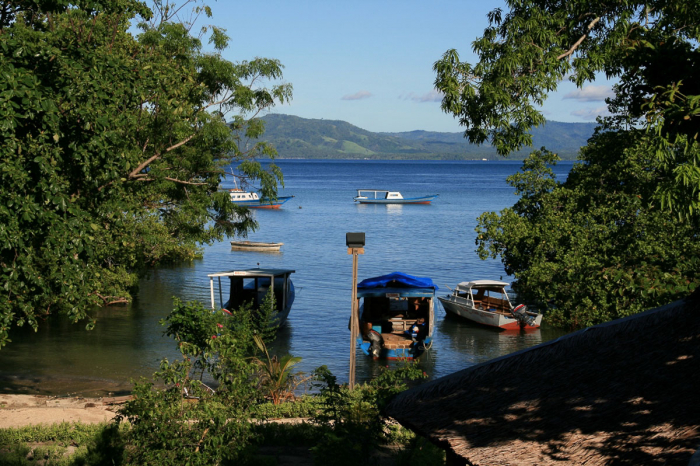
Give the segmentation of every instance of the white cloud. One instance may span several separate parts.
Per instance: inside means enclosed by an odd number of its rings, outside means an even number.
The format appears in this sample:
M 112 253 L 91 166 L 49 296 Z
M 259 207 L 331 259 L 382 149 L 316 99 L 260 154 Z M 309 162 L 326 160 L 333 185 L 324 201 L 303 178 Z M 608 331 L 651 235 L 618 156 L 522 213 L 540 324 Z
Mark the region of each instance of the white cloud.
M 607 98 L 615 96 L 611 87 L 606 85 L 596 86 L 591 85 L 571 92 L 565 95 L 562 99 L 573 99 L 582 102 L 603 101 Z
M 417 102 L 441 102 L 443 97 L 442 93 L 435 89 L 431 91 L 422 95 L 418 95 L 412 92 L 405 94 L 400 95 L 399 98 L 403 100 L 411 100 Z
M 359 91 L 354 94 L 349 94 L 342 97 L 342 100 L 359 100 L 366 99 L 372 97 L 372 94 L 368 91 L 364 90 L 360 90 L 362 91 Z
M 596 108 L 591 108 L 581 109 L 571 112 L 571 116 L 572 115 L 576 116 L 588 121 L 595 120 L 599 116 L 606 116 L 610 115 L 607 106 L 601 106 Z

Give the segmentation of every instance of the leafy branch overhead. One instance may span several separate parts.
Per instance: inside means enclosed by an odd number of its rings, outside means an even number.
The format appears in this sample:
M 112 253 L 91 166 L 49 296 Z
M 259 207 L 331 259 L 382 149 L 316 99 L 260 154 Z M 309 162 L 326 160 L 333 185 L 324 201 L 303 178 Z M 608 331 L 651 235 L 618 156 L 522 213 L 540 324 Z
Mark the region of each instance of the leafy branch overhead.
M 194 15 L 211 15 L 209 9 L 189 0 L 177 7 L 171 2 L 153 1 L 155 15 L 141 1 L 123 0 L 112 2 L 26 2 L 20 0 L 5 2 L 0 12 L 0 69 L 4 78 L 0 84 L 0 130 L 4 143 L 0 151 L 0 268 L 3 298 L 0 302 L 0 347 L 5 343 L 10 326 L 28 323 L 36 328 L 39 320 L 53 313 L 66 313 L 73 322 L 85 317 L 91 305 L 128 301 L 139 276 L 151 265 L 194 258 L 198 244 L 244 234 L 257 226 L 246 210 L 233 205 L 218 185 L 233 163 L 251 180 L 259 180 L 264 194 L 274 196 L 283 176 L 274 164 L 265 171 L 255 158 L 276 156 L 274 149 L 260 140 L 264 130 L 259 113 L 291 98 L 291 85 L 281 82 L 283 66 L 277 60 L 263 58 L 231 63 L 220 55 L 229 42 L 224 30 L 210 26 L 204 29 L 215 49 L 205 53 L 201 37 L 190 34 L 193 23 L 178 20 L 190 6 Z M 139 18 L 139 34 L 131 35 L 130 26 Z
M 506 1 L 508 11 L 494 10 L 488 16 L 489 24 L 483 35 L 471 44 L 478 58 L 477 64 L 462 62 L 456 49 L 449 50 L 435 63 L 436 87 L 444 94 L 442 109 L 456 117 L 465 128 L 465 137 L 475 143 L 491 142 L 502 156 L 532 144 L 529 129 L 546 123 L 540 107 L 563 80 L 568 80 L 580 87 L 602 75 L 610 79 L 616 78 L 615 97 L 609 104 L 613 119 L 627 128 L 640 128 L 647 136 L 638 143 L 654 146 L 659 164 L 668 166 L 669 175 L 661 181 L 657 194 L 666 207 L 683 215 L 690 214 L 700 207 L 700 173 L 691 168 L 699 163 L 694 151 L 679 149 L 696 143 L 700 127 L 698 104 L 700 97 L 700 82 L 697 67 L 700 32 L 700 12 L 692 2 L 658 0 L 650 1 L 592 2 L 577 0 L 559 3 L 542 0 Z

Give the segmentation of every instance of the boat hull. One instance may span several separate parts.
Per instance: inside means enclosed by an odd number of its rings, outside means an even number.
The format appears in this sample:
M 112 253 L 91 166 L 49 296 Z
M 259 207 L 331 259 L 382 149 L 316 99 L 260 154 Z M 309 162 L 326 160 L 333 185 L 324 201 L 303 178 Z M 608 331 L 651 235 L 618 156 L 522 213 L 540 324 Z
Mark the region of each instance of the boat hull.
M 268 252 L 278 252 L 283 244 L 284 243 L 267 243 L 263 242 L 241 241 L 231 241 L 231 246 L 232 250 L 245 251 Z
M 393 199 L 388 199 L 354 198 L 355 201 L 361 204 L 430 204 L 438 195 L 434 195 L 432 196 L 428 196 L 417 198 Z
M 279 197 L 274 201 L 267 199 L 256 200 L 258 199 L 250 200 L 231 200 L 235 204 L 256 209 L 278 209 L 285 203 L 295 196 L 285 196 L 283 197 Z
M 425 352 L 426 348 L 430 348 L 432 344 L 432 337 L 428 337 L 422 342 L 415 342 L 410 347 L 402 348 L 388 348 L 384 347 L 380 350 L 379 357 L 373 357 L 374 360 L 383 359 L 395 360 L 406 359 L 412 359 L 417 358 Z M 367 356 L 371 356 L 370 349 L 371 343 L 363 340 L 361 335 L 357 340 L 360 350 Z
M 456 302 L 449 297 L 438 297 L 446 312 L 482 325 L 498 328 L 506 330 L 525 329 L 532 329 L 541 327 L 542 314 L 536 314 L 533 325 L 521 324 L 517 319 L 508 317 L 502 314 L 484 310 L 476 309 L 464 303 Z

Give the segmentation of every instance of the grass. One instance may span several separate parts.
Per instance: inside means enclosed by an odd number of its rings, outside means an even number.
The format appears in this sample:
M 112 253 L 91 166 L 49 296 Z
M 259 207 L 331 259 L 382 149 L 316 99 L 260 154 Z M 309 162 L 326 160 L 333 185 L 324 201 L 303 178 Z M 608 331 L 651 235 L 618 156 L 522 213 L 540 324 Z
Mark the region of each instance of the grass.
M 125 423 L 115 429 L 115 424 L 60 423 L 48 426 L 40 425 L 18 428 L 0 429 L 0 465 L 25 466 L 33 465 L 54 466 L 76 466 L 121 465 L 124 446 L 123 434 L 129 427 Z M 255 424 L 256 441 L 250 445 L 245 463 L 257 466 L 276 466 L 280 456 L 297 456 L 301 464 L 323 464 L 329 458 L 320 458 L 324 451 L 313 448 L 331 432 L 329 427 L 306 422 L 290 424 L 271 423 Z M 377 449 L 376 464 L 391 464 L 397 466 L 430 466 L 445 465 L 445 455 L 443 451 L 398 424 L 393 424 L 385 431 L 384 444 Z M 320 404 L 318 397 L 306 395 L 294 401 L 277 405 L 267 402 L 256 407 L 253 416 L 260 419 L 309 418 L 319 410 Z

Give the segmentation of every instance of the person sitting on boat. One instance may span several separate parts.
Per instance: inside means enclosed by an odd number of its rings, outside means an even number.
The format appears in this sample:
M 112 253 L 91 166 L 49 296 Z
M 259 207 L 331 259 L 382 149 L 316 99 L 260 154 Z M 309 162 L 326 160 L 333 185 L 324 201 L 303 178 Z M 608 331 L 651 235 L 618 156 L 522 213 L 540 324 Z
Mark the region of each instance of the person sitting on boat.
M 408 329 L 404 333 L 411 337 L 412 341 L 417 341 L 425 339 L 425 321 L 423 318 L 419 318 Z

